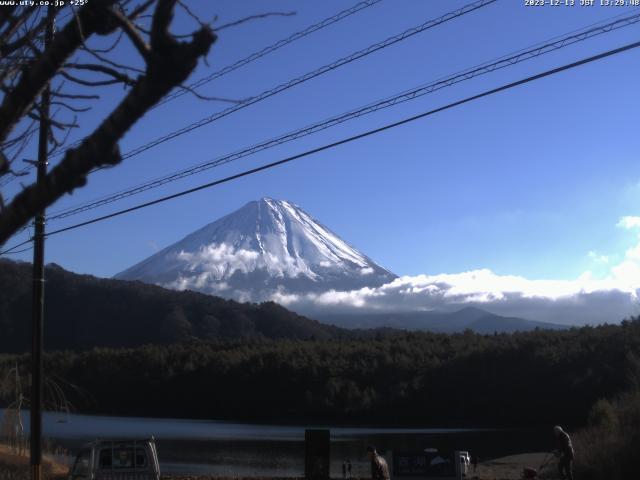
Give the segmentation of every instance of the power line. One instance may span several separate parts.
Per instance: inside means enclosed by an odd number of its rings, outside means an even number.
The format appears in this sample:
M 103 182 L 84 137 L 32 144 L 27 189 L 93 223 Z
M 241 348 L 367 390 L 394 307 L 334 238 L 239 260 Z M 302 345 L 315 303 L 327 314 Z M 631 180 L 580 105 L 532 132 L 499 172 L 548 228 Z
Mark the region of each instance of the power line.
M 11 254 L 22 253 L 20 252 L 27 251 L 33 247 L 29 247 L 28 249 L 17 251 L 19 252 L 13 252 L 13 250 L 33 241 L 33 236 L 31 235 L 27 240 L 6 250 L 0 251 L 0 256 L 6 253 L 11 252 Z M 16 231 L 12 236 L 18 235 L 27 230 L 34 225 L 27 223 Z
M 188 89 L 182 89 L 168 95 L 150 109 L 152 110 L 166 103 L 187 93 L 191 90 L 198 88 L 240 68 L 281 48 L 313 33 L 351 16 L 382 1 L 383 0 L 364 0 L 347 9 L 341 11 L 336 14 L 326 18 L 319 22 L 311 25 L 304 29 L 276 42 L 233 63 L 224 67 L 197 81 L 188 86 Z M 64 151 L 79 145 L 84 140 L 79 140 L 69 145 Z M 16 177 L 8 177 L 11 179 L 3 183 L 0 182 L 0 188 L 11 182 Z M 20 172 L 25 173 L 34 167 L 29 166 Z M 62 20 L 71 14 L 68 13 L 59 19 Z
M 359 117 L 412 100 L 441 89 L 519 63 L 620 28 L 640 22 L 640 13 L 594 28 L 578 30 L 576 34 L 554 37 L 554 41 L 539 43 L 534 46 L 500 58 L 496 61 L 467 69 L 448 77 L 444 77 L 434 82 L 420 86 L 400 94 L 330 118 L 325 120 L 221 157 L 205 162 L 112 194 L 90 202 L 55 213 L 47 218 L 51 220 L 61 219 L 93 209 L 161 186 L 166 184 L 251 155 L 256 153 L 318 132 Z
M 365 0 L 355 5 L 306 28 L 274 43 L 258 51 L 251 54 L 244 58 L 224 67 L 189 85 L 192 90 L 200 87 L 237 69 L 269 54 L 281 48 L 315 32 L 333 24 L 358 12 L 374 5 L 383 0 Z M 152 108 L 155 108 L 183 95 L 190 92 L 187 90 L 178 90 L 173 93 L 168 95 Z
M 640 47 L 640 42 L 636 42 L 592 56 L 513 82 L 483 92 L 426 112 L 395 122 L 310 150 L 258 167 L 170 195 L 166 196 L 125 209 L 82 222 L 47 233 L 47 237 L 53 235 L 72 230 L 138 210 L 228 182 L 269 169 L 345 144 L 415 121 L 458 106 L 531 82 L 621 53 L 635 48 Z
M 377 51 L 388 47 L 429 29 L 496 2 L 498 0 L 477 0 L 460 8 L 405 31 L 397 35 L 390 37 L 383 41 L 370 46 L 306 74 L 249 99 L 243 103 L 224 110 L 181 129 L 159 138 L 123 155 L 121 159 L 126 159 L 138 154 L 155 146 L 170 140 L 248 106 L 270 97 L 304 82 L 357 60 Z
M 347 14 L 350 10 L 354 10 L 361 4 L 357 4 L 357 5 L 351 8 L 338 13 L 334 17 L 330 17 L 317 24 L 311 26 L 301 32 L 294 34 L 288 38 L 291 38 L 308 31 L 317 27 L 316 30 L 322 28 L 321 25 L 324 26 L 324 23 L 334 19 L 338 17 L 342 18 L 346 18 Z M 627 14 L 625 12 L 602 20 L 583 27 L 583 29 L 591 27 L 613 19 L 618 18 Z M 66 149 L 60 151 L 53 156 L 62 155 L 67 150 L 74 147 L 78 145 L 82 142 L 82 139 L 77 141 L 66 147 Z M 14 176 L 7 176 L 9 180 L 0 181 L 0 189 L 7 184 L 12 182 L 16 177 Z M 28 166 L 23 170 L 19 173 L 24 174 L 34 167 L 32 166 Z M 257 55 L 261 52 L 257 52 L 251 55 L 245 59 L 243 59 L 235 63 L 239 63 L 244 61 L 255 55 Z M 273 46 L 266 47 L 262 50 L 266 50 L 276 46 L 278 43 L 286 41 L 286 39 L 271 45 Z M 224 68 L 218 72 L 213 72 L 215 73 L 211 75 L 216 75 L 223 70 L 232 66 Z M 106 167 L 102 167 L 96 169 L 90 173 L 100 170 Z M 554 37 L 548 41 L 554 40 L 561 37 Z M 580 30 L 575 30 L 568 33 L 574 33 Z M 162 177 L 157 180 L 162 180 L 165 177 Z M 634 9 L 630 11 L 636 11 L 639 9 Z M 606 24 L 605 26 L 598 28 L 606 28 Z M 201 79 L 200 81 L 196 82 L 197 83 L 205 79 Z M 612 29 L 616 29 L 620 27 L 616 27 Z M 623 18 L 622 22 L 626 21 Z M 367 3 L 366 1 L 360 3 Z M 156 180 L 154 180 L 151 182 L 155 182 Z M 615 21 L 611 23 L 616 23 Z M 625 24 L 621 26 L 626 26 Z M 345 14 L 345 16 L 341 15 Z M 191 86 L 195 85 L 197 84 L 194 84 Z M 127 192 L 127 190 L 124 191 Z M 381 0 L 376 0 L 379 1 Z M 627 17 L 630 18 L 632 17 Z M 133 152 L 128 152 L 131 153 Z M 136 188 L 138 187 L 133 187 Z
M 26 248 L 20 250 L 14 251 L 10 253 L 11 255 L 23 253 L 29 251 L 31 251 L 33 248 L 33 246 L 30 246 Z
M 425 22 L 349 55 L 261 93 L 249 98 L 238 104 L 229 107 L 174 131 L 157 138 L 122 155 L 122 160 L 130 158 L 161 144 L 183 135 L 201 127 L 207 125 L 236 112 L 317 77 L 360 59 L 373 53 L 386 48 L 444 23 L 489 5 L 498 0 L 477 0 L 458 9 L 434 19 Z M 105 168 L 101 167 L 94 170 L 95 171 Z
M 30 250 L 32 247 L 31 245 L 29 248 L 17 251 L 13 251 L 31 242 L 33 242 L 33 238 L 29 238 L 28 240 L 22 242 L 2 251 L 0 251 L 0 255 L 15 254 Z
M 29 165 L 14 173 L 16 174 L 5 174 L 5 177 L 0 180 L 0 188 L 2 188 L 8 185 L 9 184 L 18 177 L 26 175 L 30 170 L 35 167 Z

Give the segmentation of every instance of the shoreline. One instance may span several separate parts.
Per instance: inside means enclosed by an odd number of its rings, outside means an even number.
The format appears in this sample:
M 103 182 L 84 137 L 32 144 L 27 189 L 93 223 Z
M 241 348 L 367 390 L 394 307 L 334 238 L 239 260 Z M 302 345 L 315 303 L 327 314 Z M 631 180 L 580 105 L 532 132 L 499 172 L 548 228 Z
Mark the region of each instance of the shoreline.
M 109 413 L 99 413 L 78 411 L 70 412 L 63 412 L 52 410 L 42 410 L 43 414 L 68 418 L 79 417 L 86 417 L 112 419 L 150 421 L 154 420 L 165 421 L 207 423 L 225 425 L 234 425 L 268 427 L 303 428 L 316 429 L 359 429 L 425 431 L 431 431 L 435 433 L 454 432 L 471 432 L 524 430 L 539 430 L 539 425 L 518 425 L 514 424 L 494 426 L 489 426 L 480 424 L 470 425 L 454 424 L 450 426 L 438 426 L 410 423 L 372 423 L 366 422 L 345 424 L 338 419 L 332 420 L 321 420 L 306 422 L 301 420 L 283 419 L 236 419 L 189 417 L 183 417 L 172 415 L 156 415 L 146 416 L 141 414 Z M 28 416 L 29 408 L 22 408 L 22 414 Z M 4 412 L 5 408 L 0 408 L 0 414 Z

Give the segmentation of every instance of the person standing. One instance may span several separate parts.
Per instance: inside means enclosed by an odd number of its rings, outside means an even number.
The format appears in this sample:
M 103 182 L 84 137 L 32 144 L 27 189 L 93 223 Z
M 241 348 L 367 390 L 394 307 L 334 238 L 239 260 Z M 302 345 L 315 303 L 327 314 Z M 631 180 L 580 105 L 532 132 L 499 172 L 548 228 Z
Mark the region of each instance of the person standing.
M 558 465 L 561 480 L 573 480 L 573 471 L 574 452 L 570 436 L 563 430 L 561 426 L 556 425 L 553 429 L 556 440 L 557 447 L 556 451 L 559 456 L 559 463 Z
M 346 460 L 347 466 L 347 479 L 350 480 L 352 477 L 352 465 L 349 458 Z
M 390 480 L 389 469 L 386 460 L 378 454 L 374 446 L 368 446 L 367 449 L 367 455 L 371 462 L 372 480 Z

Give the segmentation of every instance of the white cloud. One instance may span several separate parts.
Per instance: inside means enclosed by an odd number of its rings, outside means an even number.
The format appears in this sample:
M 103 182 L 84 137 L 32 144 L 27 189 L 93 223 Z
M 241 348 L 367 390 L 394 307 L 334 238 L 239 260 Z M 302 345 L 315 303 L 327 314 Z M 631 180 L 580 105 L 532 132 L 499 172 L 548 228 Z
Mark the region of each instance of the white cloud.
M 617 282 L 629 285 L 636 285 L 640 284 L 640 232 L 637 238 L 637 243 L 633 246 L 625 251 L 624 257 L 620 263 L 611 266 L 609 278 L 615 279 Z M 628 229 L 640 229 L 640 216 L 623 216 L 616 226 Z
M 498 314 L 566 324 L 590 324 L 606 322 L 616 322 L 627 317 L 640 314 L 640 234 L 637 244 L 627 250 L 621 260 L 615 263 L 616 256 L 610 256 L 591 251 L 587 254 L 601 275 L 597 276 L 591 271 L 586 271 L 573 280 L 532 280 L 516 275 L 498 275 L 487 268 L 452 274 L 405 276 L 377 288 L 366 288 L 350 291 L 331 291 L 321 294 L 282 296 L 275 300 L 303 313 L 342 313 L 350 311 L 384 311 L 453 310 L 469 306 L 476 306 Z M 627 216 L 621 218 L 617 225 L 626 229 L 640 228 L 640 217 Z
M 200 282 L 210 278 L 217 280 L 230 277 L 234 272 L 239 271 L 245 273 L 255 268 L 255 263 L 259 256 L 258 252 L 242 249 L 235 249 L 231 246 L 223 243 L 221 244 L 213 244 L 203 247 L 195 253 L 191 253 L 182 251 L 177 255 L 178 259 L 184 261 L 189 271 L 203 271 L 208 277 L 199 276 L 196 282 Z
M 589 251 L 587 255 L 589 258 L 595 262 L 599 263 L 608 264 L 610 260 L 610 258 L 606 255 L 601 255 L 594 251 Z
M 498 275 L 487 269 L 452 274 L 405 276 L 377 288 L 367 288 L 349 291 L 330 291 L 322 294 L 288 295 L 281 294 L 273 299 L 292 309 L 305 313 L 343 313 L 351 311 L 391 312 L 429 310 L 453 310 L 469 306 L 476 306 L 498 314 L 558 323 L 577 324 L 615 322 L 638 312 L 636 306 L 640 289 L 630 287 L 612 279 L 594 280 L 588 276 L 572 281 L 544 280 L 529 280 L 523 277 L 507 275 Z
M 631 248 L 626 251 L 625 256 L 626 259 L 637 261 L 640 260 L 640 243 L 638 243 L 638 244 Z
M 640 294 L 640 230 L 637 244 L 627 250 L 623 255 L 605 255 L 592 250 L 587 254 L 597 275 L 589 269 L 573 280 L 532 280 L 516 275 L 499 275 L 488 269 L 482 269 L 450 274 L 404 276 L 379 287 L 345 291 L 331 290 L 323 293 L 291 294 L 282 289 L 274 294 L 271 299 L 304 314 L 325 313 L 442 310 L 454 310 L 469 306 L 476 306 L 498 314 L 566 324 L 589 324 L 618 321 L 626 317 L 639 314 L 638 298 Z M 226 296 L 232 291 L 226 281 L 236 272 L 247 273 L 262 267 L 273 276 L 290 277 L 305 275 L 311 278 L 315 275 L 306 264 L 291 256 L 277 257 L 223 244 L 213 244 L 195 253 L 180 252 L 177 259 L 185 264 L 183 274 L 169 287 L 181 289 L 199 289 L 208 288 Z M 617 225 L 628 230 L 640 228 L 640 217 L 628 216 L 621 218 Z M 233 296 L 242 300 L 250 300 L 249 293 L 233 290 Z M 368 275 L 374 273 L 372 268 L 362 267 L 359 274 Z
M 640 216 L 625 216 L 620 219 L 620 220 L 616 226 L 621 227 L 627 229 L 640 228 Z
M 177 255 L 177 260 L 182 264 L 185 271 L 172 288 L 193 288 L 201 289 L 204 285 L 231 278 L 236 272 L 247 273 L 260 269 L 265 269 L 271 276 L 295 278 L 301 274 L 314 280 L 317 276 L 302 259 L 288 255 L 280 256 L 267 252 L 261 254 L 257 251 L 240 248 L 235 248 L 231 245 L 224 243 L 206 245 L 194 253 L 181 251 Z

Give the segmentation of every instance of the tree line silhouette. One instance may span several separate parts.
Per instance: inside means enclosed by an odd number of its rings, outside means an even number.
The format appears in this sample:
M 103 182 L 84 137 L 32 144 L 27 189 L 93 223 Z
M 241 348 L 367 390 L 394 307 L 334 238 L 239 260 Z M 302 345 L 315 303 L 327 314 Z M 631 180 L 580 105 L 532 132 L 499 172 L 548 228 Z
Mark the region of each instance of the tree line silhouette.
M 424 426 L 540 426 L 557 424 L 578 426 L 585 424 L 594 402 L 640 386 L 640 318 L 613 325 L 577 328 L 564 331 L 537 331 L 522 333 L 481 335 L 469 331 L 453 335 L 418 332 L 377 331 L 367 338 L 310 340 L 253 338 L 229 341 L 193 341 L 168 345 L 147 345 L 135 348 L 97 348 L 83 352 L 61 351 L 48 353 L 45 358 L 46 373 L 76 387 L 68 389 L 68 398 L 78 411 L 89 413 L 241 420 L 265 422 L 330 422 Z M 28 355 L 0 355 L 0 373 L 8 371 L 17 362 L 24 375 L 28 374 Z

